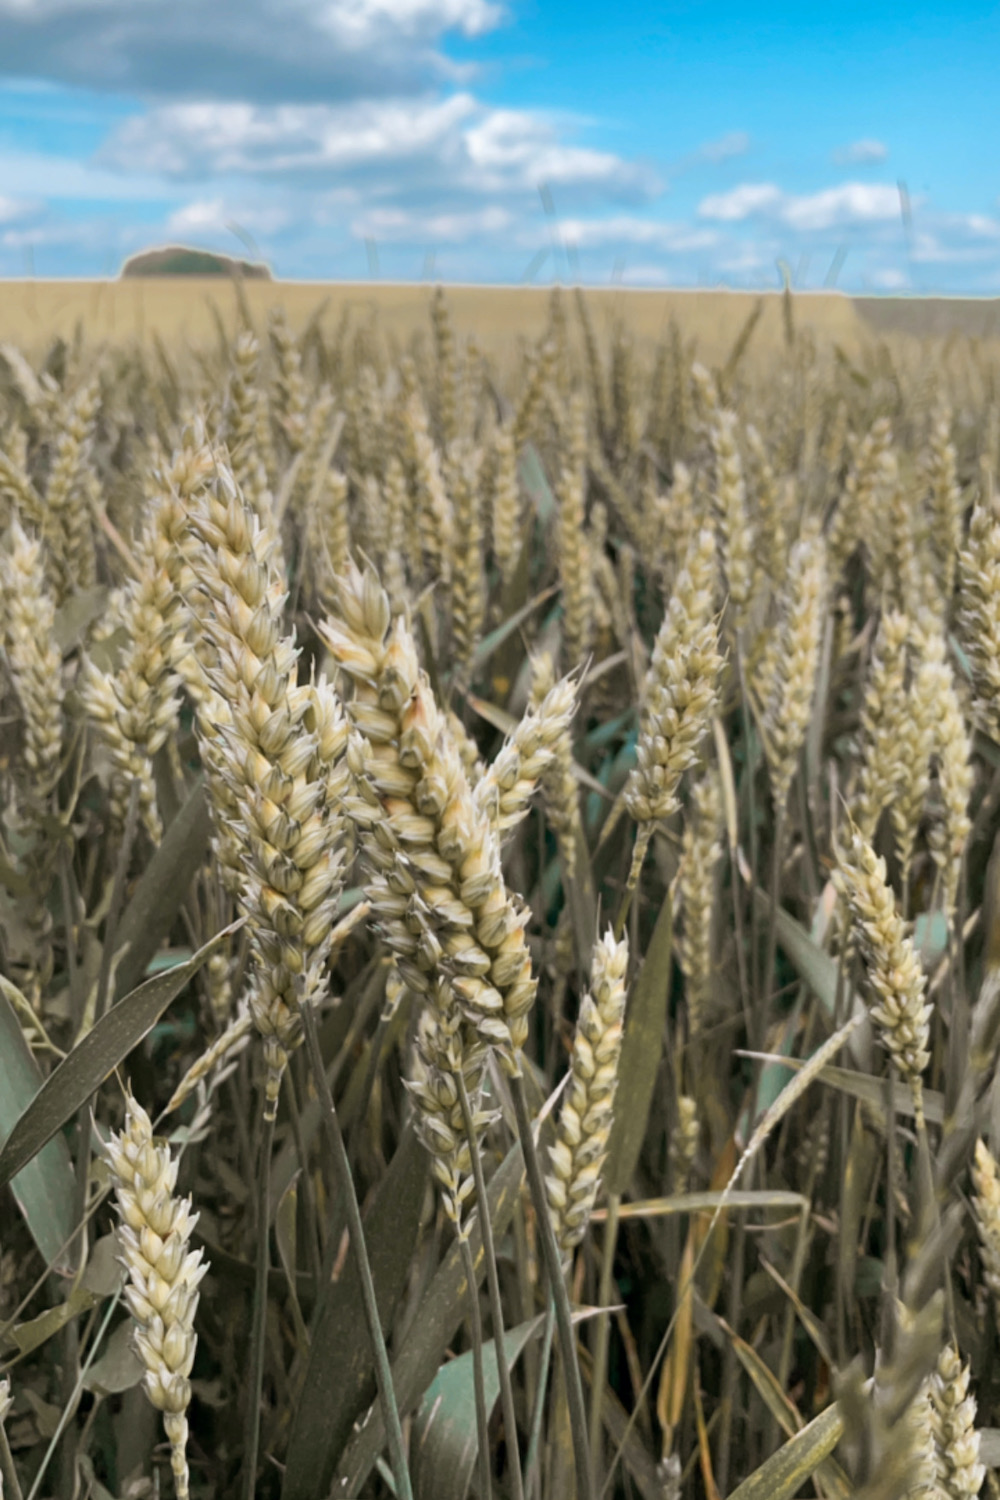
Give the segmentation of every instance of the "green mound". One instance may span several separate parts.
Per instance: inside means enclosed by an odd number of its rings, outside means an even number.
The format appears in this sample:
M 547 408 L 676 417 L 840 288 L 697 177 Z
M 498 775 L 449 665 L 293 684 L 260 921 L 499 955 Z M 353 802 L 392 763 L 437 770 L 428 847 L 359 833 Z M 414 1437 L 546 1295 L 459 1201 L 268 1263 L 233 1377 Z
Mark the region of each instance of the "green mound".
M 240 276 L 252 279 L 270 279 L 271 274 L 267 265 L 239 260 L 214 252 L 179 246 L 174 246 L 137 253 L 127 260 L 122 267 L 121 276 L 125 278 L 144 276 Z

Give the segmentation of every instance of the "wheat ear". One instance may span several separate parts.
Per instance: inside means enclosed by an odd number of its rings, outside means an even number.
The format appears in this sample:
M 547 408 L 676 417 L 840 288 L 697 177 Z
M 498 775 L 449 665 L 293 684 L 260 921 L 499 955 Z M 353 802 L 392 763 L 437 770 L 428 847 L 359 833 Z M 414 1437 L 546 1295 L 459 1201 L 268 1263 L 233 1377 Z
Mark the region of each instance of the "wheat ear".
M 188 1243 L 198 1216 L 191 1213 L 191 1201 L 174 1196 L 178 1166 L 167 1145 L 155 1145 L 149 1116 L 129 1093 L 124 1129 L 110 1139 L 106 1152 L 113 1179 L 120 1223 L 119 1244 L 129 1280 L 123 1292 L 136 1326 L 135 1347 L 145 1370 L 143 1385 L 152 1404 L 164 1414 L 164 1427 L 171 1446 L 171 1462 L 178 1500 L 188 1500 L 189 1478 L 186 1449 L 188 1433 L 187 1412 L 191 1397 L 190 1374 L 196 1350 L 194 1321 L 199 1299 L 198 1288 L 208 1269 L 200 1251 L 189 1251 Z

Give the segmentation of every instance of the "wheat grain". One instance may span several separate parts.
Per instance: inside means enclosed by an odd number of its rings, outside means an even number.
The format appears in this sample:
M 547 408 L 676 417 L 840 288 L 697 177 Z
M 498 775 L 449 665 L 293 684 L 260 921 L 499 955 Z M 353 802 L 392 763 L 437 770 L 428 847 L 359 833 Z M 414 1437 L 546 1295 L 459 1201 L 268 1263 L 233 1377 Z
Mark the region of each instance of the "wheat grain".
M 191 1200 L 174 1197 L 178 1166 L 167 1145 L 155 1145 L 149 1116 L 129 1093 L 124 1129 L 111 1137 L 107 1149 L 120 1221 L 119 1244 L 129 1280 L 124 1295 L 136 1325 L 135 1348 L 144 1367 L 143 1387 L 152 1404 L 163 1413 L 178 1500 L 188 1500 L 189 1474 L 186 1452 L 188 1433 L 187 1411 L 191 1398 L 190 1375 L 198 1342 L 193 1327 L 199 1299 L 198 1287 L 209 1268 L 201 1250 L 191 1251 L 187 1246 L 198 1216 L 191 1213 Z
M 923 1123 L 923 1073 L 929 1060 L 929 1021 L 933 1007 L 926 1002 L 927 981 L 912 941 L 896 911 L 893 893 L 886 881 L 885 861 L 878 858 L 858 828 L 851 826 L 849 849 L 842 855 L 834 875 L 835 885 L 848 904 L 853 922 L 852 932 L 866 965 L 872 1019 L 878 1024 L 882 1041 L 910 1088 L 918 1125 Z
M 617 942 L 610 930 L 596 945 L 592 959 L 590 991 L 581 1002 L 570 1063 L 570 1081 L 560 1112 L 547 1181 L 549 1203 L 559 1245 L 565 1255 L 582 1242 L 597 1199 L 611 1128 L 623 1029 L 628 953 L 627 941 Z
M 675 917 L 678 921 L 677 958 L 684 976 L 689 1041 L 694 1041 L 702 1031 L 706 1006 L 712 991 L 713 955 L 713 917 L 716 869 L 722 854 L 723 817 L 721 787 L 717 773 L 710 769 L 695 785 L 682 837 L 681 863 L 678 873 Z
M 980 1493 L 986 1471 L 980 1460 L 980 1437 L 975 1427 L 976 1400 L 969 1392 L 970 1370 L 953 1347 L 947 1344 L 939 1356 L 936 1369 L 929 1382 L 931 1425 L 935 1455 L 937 1487 L 942 1500 L 969 1500 Z

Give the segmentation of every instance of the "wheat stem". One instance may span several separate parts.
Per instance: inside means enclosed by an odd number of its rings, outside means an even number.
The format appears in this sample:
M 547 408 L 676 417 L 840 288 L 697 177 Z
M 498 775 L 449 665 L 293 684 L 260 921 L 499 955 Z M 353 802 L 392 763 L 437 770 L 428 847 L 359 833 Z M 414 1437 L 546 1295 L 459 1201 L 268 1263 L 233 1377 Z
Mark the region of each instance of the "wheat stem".
M 483 1345 L 478 1286 L 471 1248 L 467 1233 L 463 1231 L 459 1236 L 460 1251 L 469 1293 L 468 1319 L 472 1344 L 475 1401 L 478 1441 L 479 1488 L 486 1500 L 492 1500 L 492 1482 L 489 1441 L 488 1414 L 486 1407 L 483 1365 Z M 484 1201 L 480 1217 L 484 1226 L 488 1218 L 488 1207 Z
M 519 1136 L 524 1154 L 530 1190 L 548 1278 L 555 1304 L 558 1332 L 565 1373 L 576 1470 L 578 1500 L 593 1500 L 594 1493 L 582 1382 L 573 1331 L 571 1310 L 544 1181 L 532 1129 L 524 1088 L 523 1074 L 518 1072 L 510 1081 Z
M 495 1250 L 479 1141 L 462 1069 L 458 1067 L 454 1074 L 470 1154 L 477 1199 L 482 1208 L 480 1217 L 500 1392 L 507 1445 L 512 1494 L 515 1500 L 524 1500 L 524 1492 L 515 1408 L 509 1368 L 504 1341 L 504 1324 Z
M 249 1369 L 244 1450 L 244 1500 L 253 1500 L 256 1486 L 267 1317 L 267 1291 L 269 1260 L 269 1214 L 270 1170 L 275 1124 L 274 1114 L 264 1114 L 258 1179 L 257 1218 L 256 1230 L 258 1238 L 256 1262 L 253 1314 L 249 1353 Z
M 534 1494 L 540 1483 L 539 1453 L 555 1325 L 555 1300 L 550 1293 L 547 1303 L 539 1368 L 538 1383 L 532 1416 L 526 1463 L 527 1482 L 526 1491 L 526 1500 L 534 1500 Z
M 413 1500 L 401 1425 L 364 1237 L 361 1215 L 349 1162 L 334 1102 L 326 1077 L 315 1016 L 311 1003 L 306 1002 L 300 1009 L 309 1060 L 322 1109 L 335 1169 L 347 1216 L 351 1248 L 357 1265 L 366 1322 L 375 1362 L 376 1375 L 399 1500 Z

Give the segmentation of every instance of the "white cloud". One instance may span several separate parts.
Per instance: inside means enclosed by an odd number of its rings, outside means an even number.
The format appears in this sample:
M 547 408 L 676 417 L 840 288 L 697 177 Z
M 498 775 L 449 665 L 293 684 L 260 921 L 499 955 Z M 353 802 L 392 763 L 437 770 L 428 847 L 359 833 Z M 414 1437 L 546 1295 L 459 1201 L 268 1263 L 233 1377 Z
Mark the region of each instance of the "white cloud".
M 222 173 L 279 173 L 355 168 L 379 161 L 398 160 L 446 147 L 464 121 L 477 111 L 476 101 L 466 93 L 443 98 L 365 100 L 334 106 L 289 104 L 268 106 L 222 101 L 174 104 L 153 109 L 125 121 L 100 153 L 103 160 L 126 172 L 135 161 L 172 176 L 212 175 Z
M 565 244 L 579 248 L 611 245 L 624 243 L 657 247 L 667 251 L 682 252 L 709 248 L 717 243 L 718 237 L 715 231 L 679 223 L 671 223 L 624 216 L 613 216 L 607 218 L 587 220 L 569 219 L 560 222 L 560 235 Z
M 901 213 L 899 189 L 895 185 L 846 183 L 839 186 L 801 197 L 788 197 L 781 206 L 781 218 L 792 227 L 803 230 L 822 230 L 837 226 L 898 220 Z
M 888 147 L 877 139 L 863 138 L 836 149 L 833 153 L 833 160 L 839 164 L 874 164 L 884 162 L 889 155 Z
M 38 211 L 39 205 L 35 202 L 0 195 L 0 224 L 8 224 L 27 217 Z
M 652 177 L 613 153 L 567 145 L 559 141 L 554 126 L 542 116 L 530 112 L 498 109 L 490 111 L 466 132 L 465 143 L 471 166 L 486 175 L 486 181 L 495 184 L 512 179 L 531 189 L 541 184 L 592 183 L 626 185 L 639 185 L 644 180 L 651 190 L 654 185 Z
M 362 100 L 336 105 L 264 105 L 225 101 L 168 104 L 126 119 L 100 152 L 101 163 L 127 174 L 134 162 L 171 178 L 210 182 L 223 175 L 281 179 L 284 189 L 311 181 L 359 182 L 369 202 L 387 194 L 406 197 L 419 192 L 425 202 L 436 196 L 443 207 L 461 196 L 478 202 L 500 194 L 534 195 L 542 183 L 570 192 L 649 198 L 659 187 L 652 174 L 617 155 L 562 140 L 553 121 L 533 112 L 489 109 L 467 91 L 446 96 Z
M 870 271 L 867 276 L 867 280 L 871 286 L 885 292 L 898 292 L 906 290 L 911 286 L 911 280 L 907 272 L 899 267 L 882 267 Z
M 743 183 L 727 193 L 707 196 L 697 207 L 700 217 L 734 224 L 756 216 L 773 218 L 796 230 L 815 231 L 856 224 L 869 224 L 898 220 L 900 216 L 899 189 L 893 185 L 849 182 L 808 195 L 785 194 L 773 183 Z
M 489 206 L 476 211 L 420 215 L 397 209 L 376 209 L 352 222 L 352 233 L 359 239 L 373 239 L 377 242 L 460 243 L 479 237 L 487 237 L 505 233 L 513 227 L 515 220 L 510 211 L 500 206 Z
M 232 203 L 222 198 L 195 200 L 170 213 L 166 221 L 166 229 L 169 235 L 175 238 L 232 235 L 237 227 L 255 234 L 274 234 L 289 224 L 289 212 L 276 205 L 254 205 L 246 203 Z
M 742 184 L 726 193 L 710 195 L 702 200 L 698 207 L 699 216 L 724 222 L 738 222 L 757 214 L 773 211 L 783 202 L 784 196 L 775 184 L 768 183 Z
M 451 32 L 475 38 L 501 24 L 505 9 L 493 0 L 215 0 L 207 5 L 201 0 L 0 0 L 0 33 L 3 39 L 3 73 L 10 78 L 46 79 L 102 91 L 162 98 L 244 98 L 256 101 L 321 101 L 419 91 L 429 80 L 454 71 L 439 46 Z

